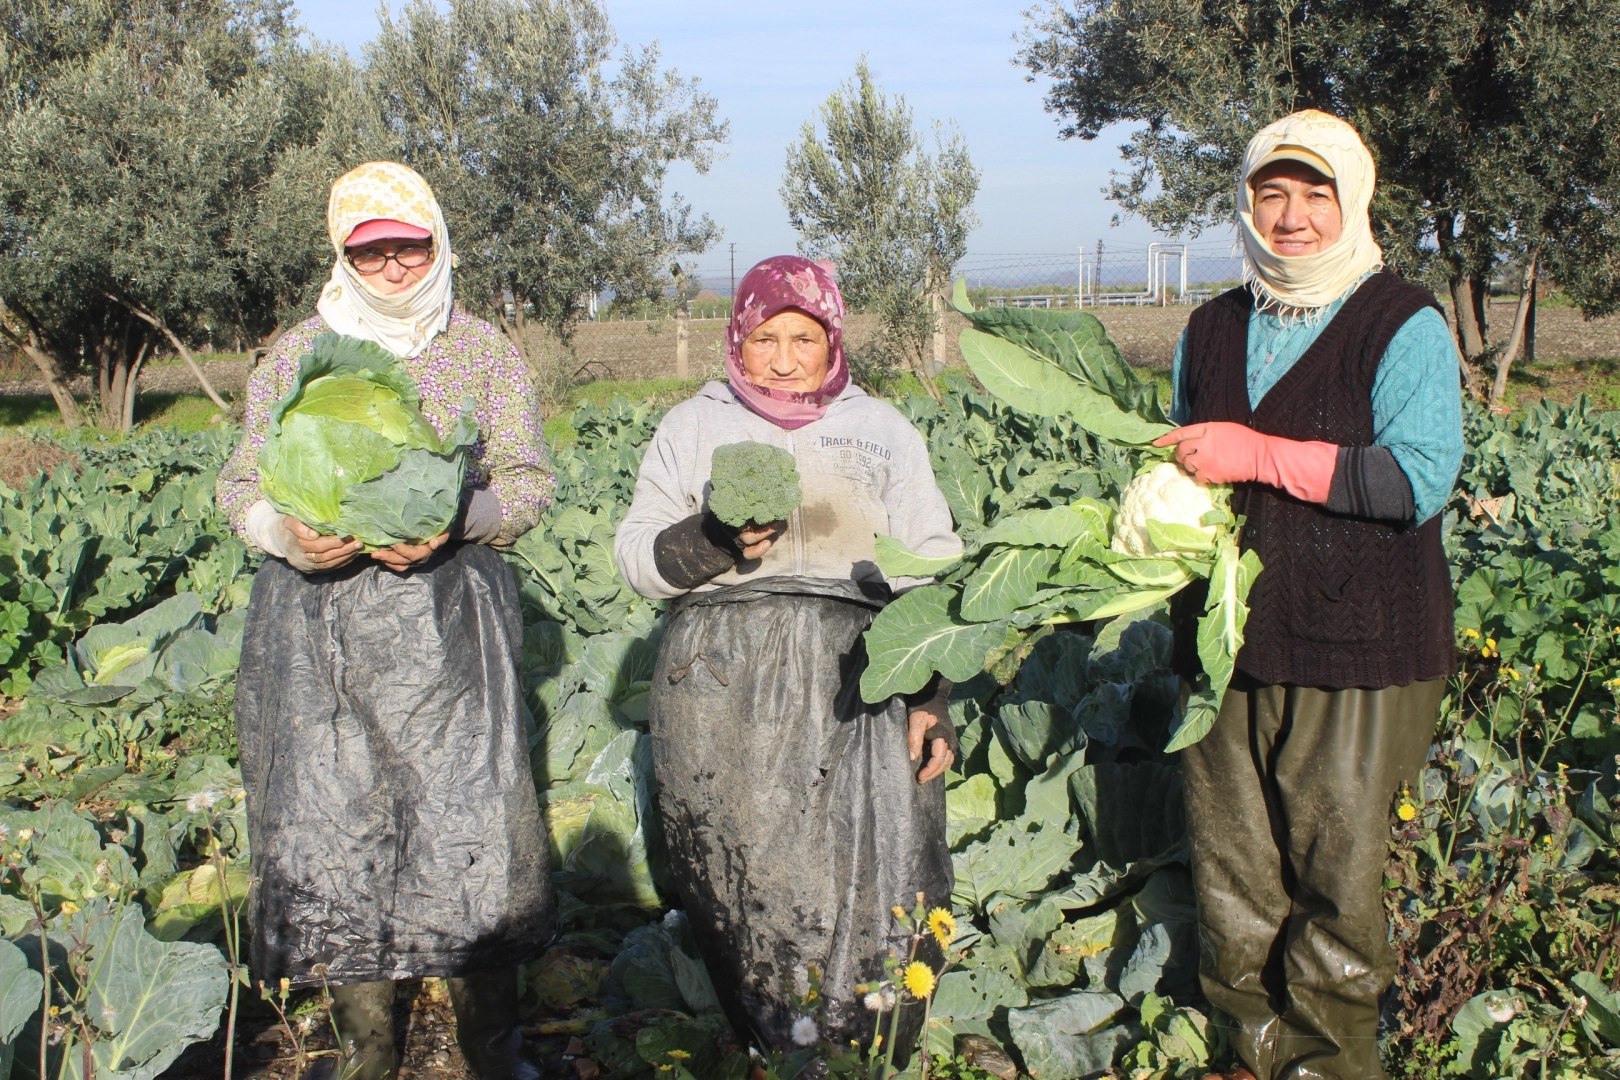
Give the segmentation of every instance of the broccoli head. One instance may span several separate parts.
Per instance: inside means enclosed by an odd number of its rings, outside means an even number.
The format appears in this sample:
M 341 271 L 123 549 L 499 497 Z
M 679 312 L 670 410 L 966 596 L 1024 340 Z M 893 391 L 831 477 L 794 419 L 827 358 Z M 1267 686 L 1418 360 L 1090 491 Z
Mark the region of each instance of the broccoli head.
M 710 509 L 721 522 L 740 528 L 751 522 L 761 525 L 786 518 L 801 504 L 802 496 L 795 459 L 789 452 L 765 443 L 741 442 L 717 447 L 712 454 Z

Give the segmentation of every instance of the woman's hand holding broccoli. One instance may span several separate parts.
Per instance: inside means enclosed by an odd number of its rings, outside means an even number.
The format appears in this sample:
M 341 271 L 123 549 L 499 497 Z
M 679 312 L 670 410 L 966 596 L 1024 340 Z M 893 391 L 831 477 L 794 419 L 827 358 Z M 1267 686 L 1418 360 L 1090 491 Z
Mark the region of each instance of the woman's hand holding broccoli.
M 738 530 L 738 544 L 741 556 L 745 560 L 756 560 L 762 557 L 786 528 L 786 520 L 779 520 L 762 525 L 755 524 L 751 522 Z

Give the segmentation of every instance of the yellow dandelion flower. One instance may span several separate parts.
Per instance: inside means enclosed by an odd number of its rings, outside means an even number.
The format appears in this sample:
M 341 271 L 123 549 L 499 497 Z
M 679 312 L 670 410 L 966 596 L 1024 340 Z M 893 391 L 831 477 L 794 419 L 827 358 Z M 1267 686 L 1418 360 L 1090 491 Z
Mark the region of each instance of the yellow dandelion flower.
M 1485 638 L 1485 645 L 1489 648 L 1494 650 L 1499 646 L 1495 638 Z
M 692 1055 L 688 1052 L 680 1049 L 672 1049 L 667 1052 L 669 1057 L 682 1061 L 689 1059 Z
M 936 979 L 931 967 L 921 962 L 912 962 L 904 970 L 903 983 L 907 991 L 915 998 L 919 1000 L 927 999 L 935 989 Z
M 894 905 L 891 910 L 895 918 L 902 921 L 908 917 L 904 909 L 898 905 Z
M 70 915 L 76 913 L 80 910 L 79 906 L 69 900 L 61 905 L 62 913 Z
M 1398 805 L 1397 815 L 1400 820 L 1404 822 L 1411 822 L 1417 817 L 1417 808 L 1413 803 L 1404 801 Z
M 1463 631 L 1464 637 L 1477 640 L 1480 636 L 1479 632 L 1471 627 Z
M 929 911 L 927 918 L 928 929 L 942 948 L 947 948 L 955 936 L 957 927 L 955 917 L 946 909 L 937 907 Z

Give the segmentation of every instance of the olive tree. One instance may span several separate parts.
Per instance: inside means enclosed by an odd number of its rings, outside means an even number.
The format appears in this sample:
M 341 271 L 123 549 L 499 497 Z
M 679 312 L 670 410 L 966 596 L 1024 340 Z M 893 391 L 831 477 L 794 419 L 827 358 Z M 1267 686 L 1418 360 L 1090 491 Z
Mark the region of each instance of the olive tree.
M 0 85 L 7 95 L 0 121 L 0 333 L 39 365 L 67 424 L 80 421 L 65 380 L 82 362 L 94 365 L 102 422 L 128 428 L 140 366 L 155 348 L 171 348 L 185 358 L 209 395 L 226 408 L 191 357 L 191 347 L 208 340 L 252 343 L 274 333 L 291 314 L 307 308 L 330 257 L 322 232 L 326 184 L 363 147 L 364 112 L 352 68 L 341 55 L 301 47 L 281 5 L 222 2 L 169 6 L 142 4 L 72 8 L 29 0 L 4 0 L 5 46 Z
M 609 288 L 625 299 L 664 298 L 671 260 L 706 250 L 718 236 L 717 226 L 665 190 L 669 168 L 683 160 L 704 173 L 727 134 L 714 101 L 696 82 L 661 67 L 656 46 L 621 51 L 603 5 L 592 0 L 453 0 L 443 12 L 429 0 L 415 0 L 395 16 L 383 12 L 380 35 L 367 47 L 367 82 L 398 156 L 428 178 L 443 209 L 458 258 L 457 298 L 501 323 L 525 357 L 524 322 L 529 315 L 564 336 L 583 314 L 588 296 Z
M 981 178 L 960 135 L 936 124 L 931 154 L 903 97 L 889 98 L 873 81 L 864 57 L 858 64 L 853 79 L 841 85 L 820 108 L 820 132 L 815 121 L 804 124 L 799 141 L 789 148 L 781 193 L 792 225 L 801 235 L 801 253 L 836 261 L 841 290 L 852 307 L 878 313 L 882 329 L 880 342 L 890 348 L 932 388 L 926 366 L 939 331 L 940 302 L 952 270 L 966 253 L 967 238 L 979 222 L 971 209 Z
M 1059 0 L 1028 13 L 1019 59 L 1034 79 L 1050 80 L 1046 107 L 1063 119 L 1062 136 L 1093 140 L 1107 124 L 1140 123 L 1121 149 L 1129 168 L 1113 182 L 1109 197 L 1160 229 L 1192 233 L 1233 220 L 1234 181 L 1244 145 L 1258 128 L 1294 110 L 1314 106 L 1355 124 L 1377 162 L 1380 182 L 1372 209 L 1375 232 L 1391 266 L 1449 292 L 1470 385 L 1483 391 L 1481 364 L 1493 358 L 1485 330 L 1488 281 L 1507 259 L 1550 275 L 1590 317 L 1620 306 L 1620 142 L 1612 128 L 1620 106 L 1620 1 L 1510 0 L 1489 5 L 1443 0 L 1415 4 L 1396 0 Z

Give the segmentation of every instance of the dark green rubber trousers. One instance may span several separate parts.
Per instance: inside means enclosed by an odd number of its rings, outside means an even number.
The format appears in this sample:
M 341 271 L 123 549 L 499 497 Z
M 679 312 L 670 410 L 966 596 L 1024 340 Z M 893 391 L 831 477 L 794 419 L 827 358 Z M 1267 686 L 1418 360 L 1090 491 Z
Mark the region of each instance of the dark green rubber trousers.
M 1235 1021 L 1234 1050 L 1260 1080 L 1386 1080 L 1376 1045 L 1380 998 L 1396 974 L 1382 895 L 1393 801 L 1403 782 L 1414 784 L 1434 735 L 1445 680 L 1375 690 L 1323 690 L 1242 682 L 1238 675 L 1208 736 L 1182 753 L 1192 864 L 1201 924 L 1201 985 L 1212 1004 Z

